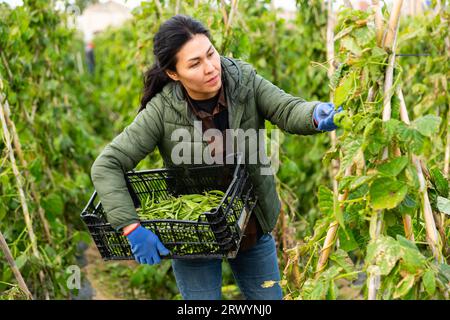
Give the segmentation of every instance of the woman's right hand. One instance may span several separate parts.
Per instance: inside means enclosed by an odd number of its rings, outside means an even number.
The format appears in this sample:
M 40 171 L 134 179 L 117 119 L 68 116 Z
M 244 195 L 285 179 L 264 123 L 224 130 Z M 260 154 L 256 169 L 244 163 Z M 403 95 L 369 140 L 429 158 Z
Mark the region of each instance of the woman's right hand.
M 149 230 L 140 225 L 132 231 L 126 235 L 131 246 L 131 249 L 136 261 L 141 264 L 147 264 L 151 265 L 160 263 L 161 261 L 160 255 L 166 255 L 170 253 L 168 249 L 164 247 L 164 246 L 157 236 Z

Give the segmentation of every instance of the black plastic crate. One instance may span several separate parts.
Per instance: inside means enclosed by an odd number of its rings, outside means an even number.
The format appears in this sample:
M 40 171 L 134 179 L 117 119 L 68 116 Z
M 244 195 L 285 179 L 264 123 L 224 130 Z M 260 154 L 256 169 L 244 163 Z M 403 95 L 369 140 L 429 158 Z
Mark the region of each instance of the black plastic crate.
M 126 172 L 125 177 L 130 195 L 136 208 L 140 207 L 144 199 L 149 195 L 154 197 L 155 201 L 185 194 L 201 193 L 211 190 L 220 190 L 225 193 L 218 206 L 207 212 L 202 213 L 197 221 L 188 221 L 167 219 L 153 220 L 141 220 L 141 225 L 155 233 L 171 254 L 160 258 L 176 259 L 181 258 L 232 258 L 236 256 L 245 227 L 257 201 L 249 175 L 241 161 L 240 157 L 236 156 L 234 164 L 168 168 Z M 95 191 L 81 215 L 100 253 L 104 260 L 134 260 L 127 238 L 117 231 L 107 222 L 106 215 Z

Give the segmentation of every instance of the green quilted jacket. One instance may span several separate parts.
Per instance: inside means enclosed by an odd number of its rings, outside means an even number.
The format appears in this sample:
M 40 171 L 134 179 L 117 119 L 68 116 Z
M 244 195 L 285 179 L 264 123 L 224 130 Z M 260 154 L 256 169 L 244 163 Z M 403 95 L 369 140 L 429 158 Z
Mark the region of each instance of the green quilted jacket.
M 108 223 L 119 232 L 124 226 L 139 221 L 133 202 L 127 190 L 124 173 L 136 167 L 136 165 L 157 147 L 158 147 L 166 167 L 173 165 L 171 158 L 172 148 L 180 141 L 172 141 L 171 134 L 176 129 L 183 128 L 192 134 L 199 128 L 193 125 L 196 117 L 190 110 L 184 97 L 180 82 L 171 82 L 149 101 L 147 105 L 124 130 L 107 145 L 96 159 L 91 168 L 91 178 L 107 216 Z M 319 101 L 309 102 L 286 93 L 258 74 L 250 64 L 236 59 L 220 57 L 225 84 L 230 129 L 265 129 L 265 118 L 285 132 L 303 135 L 319 133 L 315 128 L 312 118 L 313 110 Z M 271 168 L 264 149 L 264 161 L 254 164 L 246 165 L 255 188 L 258 201 L 255 212 L 264 233 L 271 232 L 275 226 L 279 215 L 281 205 L 276 189 L 276 184 L 273 174 L 261 174 L 261 168 Z M 186 142 L 193 148 L 199 143 L 205 146 L 208 142 L 191 142 Z M 249 152 L 244 152 L 246 161 L 252 156 Z M 256 143 L 251 136 L 245 142 Z M 249 144 L 245 143 L 240 147 L 248 149 Z M 198 153 L 191 152 L 192 158 Z

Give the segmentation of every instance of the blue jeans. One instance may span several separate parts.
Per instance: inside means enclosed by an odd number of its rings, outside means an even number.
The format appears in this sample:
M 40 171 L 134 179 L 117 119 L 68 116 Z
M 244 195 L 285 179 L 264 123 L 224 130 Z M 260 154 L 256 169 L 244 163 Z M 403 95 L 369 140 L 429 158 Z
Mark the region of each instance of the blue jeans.
M 266 289 L 261 286 L 265 281 L 281 281 L 280 279 L 275 242 L 271 234 L 268 233 L 263 235 L 255 245 L 247 251 L 239 252 L 235 259 L 228 259 L 232 271 L 235 279 L 244 297 L 249 300 L 282 300 L 282 291 L 278 282 L 273 286 Z M 184 300 L 221 300 L 222 274 L 222 259 L 202 259 L 187 260 L 189 259 L 172 259 L 172 265 L 177 285 Z

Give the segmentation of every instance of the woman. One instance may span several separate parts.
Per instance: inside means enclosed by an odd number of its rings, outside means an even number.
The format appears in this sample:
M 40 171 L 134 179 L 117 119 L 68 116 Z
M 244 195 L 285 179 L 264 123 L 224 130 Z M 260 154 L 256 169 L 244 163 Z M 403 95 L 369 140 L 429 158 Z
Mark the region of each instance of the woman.
M 337 129 L 332 119 L 336 111 L 331 103 L 307 102 L 300 98 L 291 96 L 257 74 L 251 66 L 245 62 L 220 56 L 210 41 L 209 31 L 199 22 L 187 16 L 177 15 L 162 24 L 154 39 L 154 65 L 145 75 L 143 93 L 140 110 L 134 121 L 103 150 L 92 166 L 91 174 L 93 182 L 111 225 L 128 237 L 134 256 L 139 263 L 156 264 L 160 262 L 160 255 L 167 255 L 169 252 L 154 233 L 141 226 L 124 180 L 124 173 L 132 169 L 157 146 L 166 166 L 174 165 L 175 161 L 173 151 L 179 142 L 174 140 L 172 134 L 179 128 L 195 134 L 194 122 L 201 123 L 201 130 L 215 129 L 222 133 L 229 129 L 255 130 L 264 129 L 265 118 L 287 132 L 306 135 Z M 280 281 L 275 243 L 271 234 L 281 209 L 273 174 L 262 174 L 264 168 L 271 167 L 267 162 L 247 165 L 258 198 L 258 204 L 253 212 L 247 227 L 237 257 L 228 261 L 243 295 L 248 299 L 282 299 L 282 291 L 278 283 L 268 289 L 261 286 L 266 280 Z M 172 264 L 177 284 L 184 299 L 221 299 L 221 259 L 199 259 L 193 260 L 173 259 Z M 249 145 L 255 147 L 255 140 L 243 147 L 248 151 Z M 217 148 L 222 157 L 227 153 Z M 200 142 L 193 141 L 190 145 L 194 147 Z

